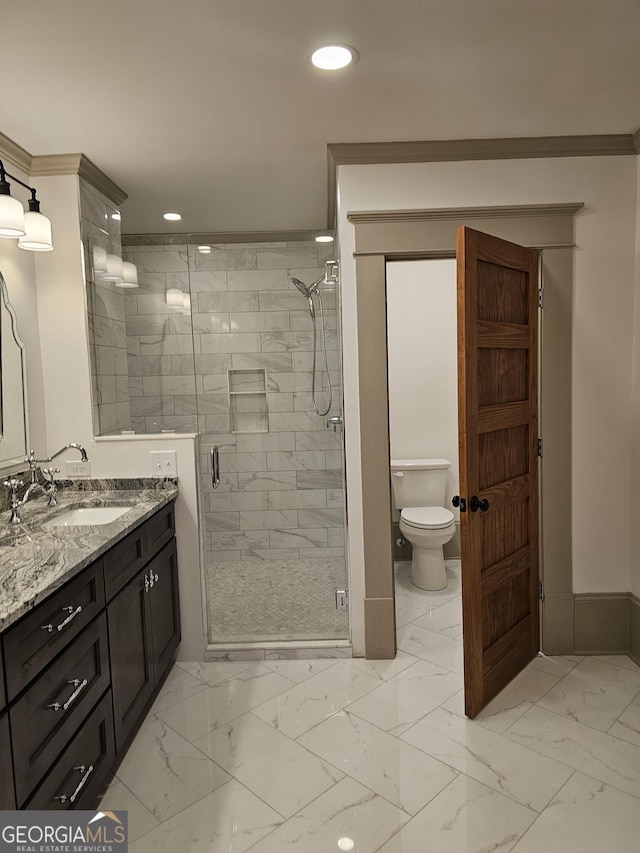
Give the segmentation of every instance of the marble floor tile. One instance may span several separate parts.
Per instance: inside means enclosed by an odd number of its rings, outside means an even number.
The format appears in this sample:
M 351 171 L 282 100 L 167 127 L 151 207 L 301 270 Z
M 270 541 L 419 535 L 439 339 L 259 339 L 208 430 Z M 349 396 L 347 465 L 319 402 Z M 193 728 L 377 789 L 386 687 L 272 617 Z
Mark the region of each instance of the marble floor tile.
M 557 684 L 561 674 L 551 674 L 530 665 L 518 674 L 474 719 L 474 723 L 496 732 L 503 733 L 538 700 Z M 464 691 L 462 690 L 448 700 L 442 703 L 442 707 L 461 717 L 465 717 L 464 702 Z
M 201 681 L 209 686 L 213 686 L 230 678 L 246 670 L 256 666 L 255 660 L 244 660 L 242 661 L 224 661 L 202 662 L 178 662 L 177 665 Z
M 218 727 L 251 710 L 262 703 L 287 690 L 292 686 L 292 682 L 258 664 L 239 672 L 235 676 L 162 711 L 158 715 L 161 719 L 189 741 L 194 741 Z
M 116 777 L 109 786 L 100 803 L 101 810 L 124 810 L 128 812 L 128 838 L 131 843 L 158 825 L 159 821 L 154 816 L 126 786 Z
M 397 646 L 403 651 L 421 658 L 463 676 L 463 646 L 461 641 L 455 640 L 411 623 L 397 630 Z
M 295 683 L 300 683 L 332 666 L 335 662 L 335 659 L 318 659 L 296 660 L 287 659 L 289 660 L 265 660 L 262 665 L 276 673 L 285 677 Z
M 338 783 L 329 791 L 304 808 L 285 823 L 251 848 L 251 853 L 325 853 L 342 849 L 355 851 L 359 853 L 373 853 L 408 820 L 408 815 L 354 780 L 347 778 Z
M 617 666 L 624 666 L 637 672 L 640 671 L 640 667 L 627 655 L 600 655 L 592 657 L 593 660 L 597 660 L 613 664 Z
M 353 658 L 349 661 L 350 665 L 366 674 L 378 679 L 382 682 L 387 681 L 404 671 L 416 663 L 418 659 L 414 656 L 398 650 L 395 658 L 390 660 L 366 660 L 362 658 Z
M 343 711 L 334 715 L 299 738 L 298 742 L 407 813 L 413 815 L 455 778 L 456 773 L 448 766 L 347 712 Z
M 611 735 L 617 737 L 636 745 L 640 747 L 640 697 L 636 697 L 636 700 L 629 705 L 607 732 Z
M 453 639 L 461 640 L 463 631 L 462 628 L 462 605 L 461 598 L 458 596 L 432 610 L 428 613 L 414 620 L 414 624 L 432 631 L 435 631 Z
M 187 671 L 178 666 L 173 666 L 150 710 L 152 715 L 192 696 L 207 689 L 207 685 Z
M 536 811 L 541 811 L 573 772 L 569 767 L 528 749 L 512 749 L 513 744 L 501 736 L 440 708 L 434 711 L 402 735 L 401 738 L 480 782 Z
M 638 853 L 640 838 L 640 811 L 636 798 L 580 773 L 575 773 L 513 849 L 514 853 L 574 853 L 614 853 Z
M 581 656 L 547 656 L 540 652 L 531 662 L 529 665 L 551 674 L 555 674 L 561 677 L 578 665 L 585 658 Z
M 352 704 L 349 711 L 392 735 L 398 736 L 439 705 L 462 689 L 463 684 L 462 676 L 423 660 L 418 660 L 413 665 Z
M 434 853 L 507 853 L 537 817 L 537 813 L 465 775 L 461 774 L 414 817 L 380 849 L 379 853 L 418 853 L 422 850 Z M 541 846 L 536 853 L 542 853 L 547 849 Z
M 274 699 L 254 709 L 254 714 L 291 738 L 296 738 L 380 685 L 379 679 L 366 674 L 345 663 L 336 663 L 333 667 L 282 693 Z
M 586 658 L 573 669 L 538 701 L 538 705 L 545 709 L 569 718 L 602 731 L 607 731 L 626 707 L 640 693 L 640 669 L 633 670 L 627 667 L 622 667 L 591 658 Z
M 218 729 L 193 744 L 214 760 L 226 771 L 283 816 L 289 817 L 343 778 L 344 774 L 309 751 L 252 714 L 247 714 Z
M 117 772 L 117 776 L 154 816 L 158 821 L 164 821 L 213 791 L 229 780 L 230 776 L 216 764 L 156 717 L 148 717 L 143 723 Z
M 571 767 L 640 798 L 640 747 L 536 706 L 528 711 L 505 733 L 505 737 Z
M 400 628 L 418 618 L 427 614 L 434 609 L 434 605 L 404 596 L 398 595 L 396 598 L 396 628 Z
M 437 591 L 427 591 L 419 588 L 413 585 L 410 579 L 409 570 L 400 572 L 396 571 L 396 576 L 395 589 L 397 597 L 403 596 L 413 600 L 428 604 L 437 606 L 443 604 L 459 595 L 459 589 L 448 586 L 445 589 Z
M 130 845 L 130 853 L 229 853 L 242 853 L 282 823 L 283 818 L 234 779 L 165 822 Z

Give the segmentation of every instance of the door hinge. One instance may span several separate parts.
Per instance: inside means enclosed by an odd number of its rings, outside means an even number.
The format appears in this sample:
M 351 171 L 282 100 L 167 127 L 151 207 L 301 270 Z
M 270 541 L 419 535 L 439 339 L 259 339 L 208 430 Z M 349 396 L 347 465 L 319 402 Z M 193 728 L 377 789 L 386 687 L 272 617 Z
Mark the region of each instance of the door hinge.
M 539 583 L 539 597 L 541 601 L 545 600 L 544 582 L 542 579 Z
M 538 290 L 538 307 L 543 309 L 544 305 L 544 290 L 541 286 Z
M 343 590 L 336 590 L 335 594 L 336 606 L 336 610 L 343 611 L 349 611 L 349 596 L 347 590 L 341 589 Z
M 539 457 L 543 457 L 543 440 L 540 436 L 540 438 L 538 438 L 537 447 L 537 452 Z

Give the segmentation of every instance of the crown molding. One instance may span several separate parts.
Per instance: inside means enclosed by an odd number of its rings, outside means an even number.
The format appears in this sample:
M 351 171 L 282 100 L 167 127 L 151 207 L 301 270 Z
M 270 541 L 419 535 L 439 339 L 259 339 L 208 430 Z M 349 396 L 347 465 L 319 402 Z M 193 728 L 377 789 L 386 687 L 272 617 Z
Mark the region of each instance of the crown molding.
M 32 157 L 27 151 L 16 143 L 11 138 L 0 132 L 0 158 L 5 161 L 5 165 L 9 164 L 13 167 L 18 169 L 25 174 L 29 175 L 31 167 Z
M 541 216 L 573 216 L 585 205 L 578 203 L 527 205 L 497 206 L 412 210 L 373 211 L 351 212 L 346 216 L 349 221 L 357 224 L 364 223 L 406 222 L 482 218 L 507 218 Z
M 640 154 L 640 129 L 634 134 L 614 134 L 478 139 L 433 140 L 405 142 L 339 143 L 328 144 L 327 148 L 328 170 L 328 217 L 329 227 L 335 227 L 337 167 L 343 165 L 361 165 L 438 162 L 473 160 L 527 159 L 590 156 L 620 156 Z
M 47 176 L 54 175 L 75 174 L 84 179 L 93 187 L 104 195 L 117 206 L 123 203 L 129 196 L 117 185 L 88 158 L 84 154 L 75 153 L 73 154 L 39 155 L 32 158 L 33 163 L 31 171 L 31 176 Z

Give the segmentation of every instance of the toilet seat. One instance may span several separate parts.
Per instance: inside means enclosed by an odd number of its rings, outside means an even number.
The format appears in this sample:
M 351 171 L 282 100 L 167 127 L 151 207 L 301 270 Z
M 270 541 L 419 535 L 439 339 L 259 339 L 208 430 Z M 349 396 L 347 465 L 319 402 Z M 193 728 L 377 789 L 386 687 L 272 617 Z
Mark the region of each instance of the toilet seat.
M 411 507 L 402 509 L 400 518 L 407 526 L 424 530 L 440 530 L 446 528 L 454 522 L 454 516 L 451 511 L 443 507 Z

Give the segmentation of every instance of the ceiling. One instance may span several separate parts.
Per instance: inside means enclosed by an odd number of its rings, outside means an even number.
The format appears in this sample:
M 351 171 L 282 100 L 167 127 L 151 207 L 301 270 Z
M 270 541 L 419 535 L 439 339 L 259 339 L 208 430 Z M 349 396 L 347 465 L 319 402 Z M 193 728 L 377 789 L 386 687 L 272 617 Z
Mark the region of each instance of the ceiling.
M 2 0 L 0 67 L 2 102 L 0 130 L 32 154 L 84 153 L 130 196 L 122 209 L 125 233 L 304 230 L 327 226 L 327 143 L 630 133 L 640 128 L 640 0 Z M 344 72 L 321 72 L 306 61 L 314 48 L 330 41 L 355 46 L 360 60 Z M 161 217 L 168 209 L 183 213 L 182 223 L 168 224 Z

